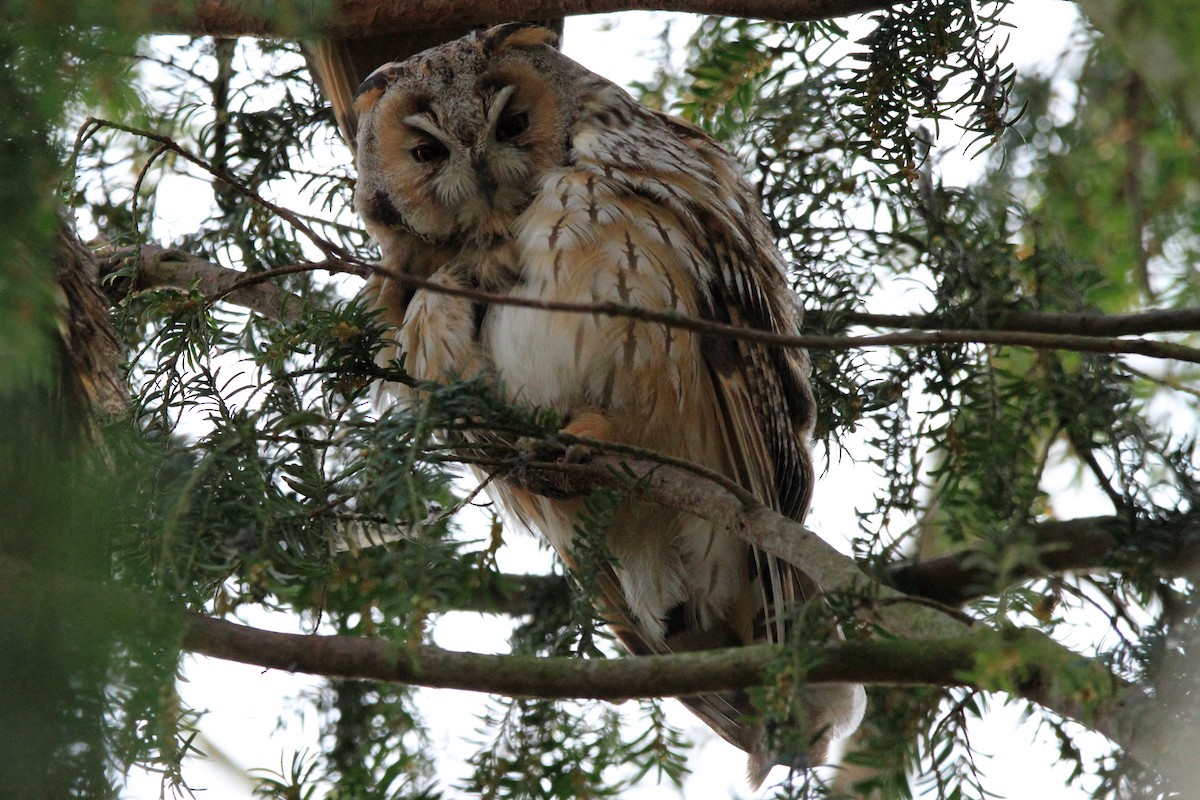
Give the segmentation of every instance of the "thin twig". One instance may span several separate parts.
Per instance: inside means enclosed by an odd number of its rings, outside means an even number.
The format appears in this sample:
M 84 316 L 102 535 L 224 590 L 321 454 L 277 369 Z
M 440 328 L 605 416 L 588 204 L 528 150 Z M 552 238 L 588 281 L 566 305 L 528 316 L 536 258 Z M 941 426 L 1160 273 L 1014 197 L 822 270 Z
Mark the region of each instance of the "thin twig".
M 81 127 L 81 133 L 90 126 L 117 130 L 156 142 L 187 161 L 201 168 L 238 193 L 286 221 L 307 238 L 330 260 L 346 259 L 349 255 L 339 246 L 320 236 L 293 212 L 267 200 L 230 173 L 213 165 L 206 160 L 192 153 L 169 137 L 152 131 L 97 118 L 88 118 Z M 95 131 L 89 130 L 88 136 L 92 135 Z
M 150 155 L 138 173 L 133 189 L 130 210 L 132 223 L 134 227 L 134 233 L 137 238 L 141 239 L 141 232 L 138 220 L 138 200 L 145 180 L 152 166 L 168 149 L 165 145 L 160 144 Z
M 1191 331 L 1200 327 L 1200 309 L 1160 310 L 1111 317 L 1095 314 L 1062 315 L 1026 313 L 996 317 L 996 329 L 918 330 L 866 336 L 792 335 L 740 327 L 704 319 L 612 302 L 578 303 L 522 298 L 471 288 L 449 286 L 352 258 L 330 258 L 323 261 L 284 266 L 247 275 L 212 263 L 211 273 L 222 276 L 222 287 L 206 297 L 210 303 L 224 300 L 238 292 L 285 275 L 311 271 L 324 271 L 365 277 L 375 272 L 410 287 L 491 304 L 520 306 L 549 311 L 598 314 L 652 322 L 713 336 L 780 346 L 830 350 L 888 346 L 944 346 L 954 344 L 979 344 L 1117 354 L 1135 354 L 1200 364 L 1200 349 L 1174 343 L 1096 335 L 1096 331 L 1143 332 Z M 937 324 L 926 316 L 859 314 L 842 315 L 847 322 L 869 326 L 918 328 Z M 193 269 L 205 261 L 195 256 L 186 256 Z M 279 312 L 249 306 L 274 319 Z M 1046 333 L 1050 330 L 1075 330 L 1083 333 Z M 809 316 L 819 316 L 822 312 L 809 312 Z
M 1200 349 L 1172 343 L 1138 339 L 988 330 L 956 330 L 914 331 L 865 336 L 796 335 L 743 327 L 666 311 L 658 311 L 615 302 L 582 303 L 519 297 L 472 288 L 447 286 L 431 280 L 355 259 L 344 259 L 340 271 L 329 262 L 279 268 L 248 276 L 209 300 L 214 301 L 233 290 L 283 274 L 308 269 L 327 269 L 355 274 L 376 273 L 409 287 L 490 304 L 515 306 L 554 312 L 582 313 L 633 319 L 718 337 L 784 347 L 800 347 L 815 350 L 839 350 L 876 347 L 917 346 L 947 346 L 957 344 L 976 344 L 1112 354 L 1133 354 L 1200 364 Z

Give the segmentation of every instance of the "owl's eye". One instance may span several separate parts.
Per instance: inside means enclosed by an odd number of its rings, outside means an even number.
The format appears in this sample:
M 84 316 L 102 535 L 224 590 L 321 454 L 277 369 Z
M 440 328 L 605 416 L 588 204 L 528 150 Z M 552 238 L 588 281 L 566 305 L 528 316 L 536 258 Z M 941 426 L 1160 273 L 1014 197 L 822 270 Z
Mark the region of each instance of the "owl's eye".
M 427 163 L 443 159 L 448 155 L 448 151 L 446 147 L 440 143 L 435 141 L 425 141 L 411 148 L 410 153 L 413 159 L 418 163 Z
M 524 132 L 529 127 L 529 114 L 524 112 L 506 114 L 498 121 L 495 134 L 496 140 L 502 142 L 510 141 Z

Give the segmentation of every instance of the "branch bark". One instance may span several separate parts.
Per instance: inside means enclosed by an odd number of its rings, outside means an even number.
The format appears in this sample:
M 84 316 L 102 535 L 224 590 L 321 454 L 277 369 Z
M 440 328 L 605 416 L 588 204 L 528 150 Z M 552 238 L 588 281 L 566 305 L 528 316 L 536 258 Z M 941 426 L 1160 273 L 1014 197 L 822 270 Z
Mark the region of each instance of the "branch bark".
M 541 698 L 591 698 L 617 701 L 637 697 L 679 696 L 764 685 L 787 652 L 774 646 L 757 646 L 705 652 L 602 660 L 483 655 L 350 637 L 289 634 L 261 630 L 193 614 L 186 620 L 183 647 L 204 655 L 287 671 Z M 1194 727 L 1158 711 L 1140 688 L 1120 681 L 1098 662 L 1088 661 L 1034 631 L 977 629 L 966 635 L 947 639 L 915 641 L 892 639 L 833 643 L 819 650 L 800 678 L 808 683 L 845 682 L 894 685 L 970 685 L 1020 696 L 1108 736 L 1149 768 L 1163 770 L 1169 778 L 1179 753 L 1194 752 L 1200 737 Z
M 978 321 L 978 327 L 1000 331 L 1018 331 L 1035 333 L 1114 337 L 1162 332 L 1181 332 L 1200 331 L 1200 309 L 1153 309 L 1148 311 L 1126 314 L 1099 314 L 1086 312 L 1058 313 L 1015 311 L 993 312 Z M 852 325 L 879 328 L 934 330 L 944 328 L 946 322 L 933 315 L 895 315 L 894 314 L 852 313 L 838 315 L 838 319 Z M 808 314 L 817 322 L 823 319 L 822 311 Z
M 284 37 L 314 36 L 349 37 L 370 34 L 402 33 L 413 28 L 475 27 L 515 20 L 549 18 L 633 10 L 660 10 L 753 18 L 786 22 L 834 18 L 879 10 L 896 4 L 896 0 L 472 0 L 426 0 L 417 4 L 407 0 L 336 0 L 328 5 L 293 4 L 282 14 L 279 4 L 265 0 L 199 0 L 192 2 L 162 0 L 141 4 L 142 24 L 148 30 L 228 37 L 235 36 Z
M 101 266 L 101 278 L 123 269 L 133 267 L 128 278 L 110 282 L 108 286 L 109 298 L 116 300 L 128 294 L 163 288 L 174 288 L 186 291 L 195 286 L 205 296 L 222 295 L 230 303 L 253 311 L 268 319 L 283 323 L 293 322 L 300 317 L 305 303 L 300 297 L 266 281 L 235 288 L 237 284 L 247 278 L 247 273 L 223 267 L 196 256 L 177 250 L 149 244 L 122 248 L 108 252 Z
M 1019 695 L 1108 736 L 1139 761 L 1170 778 L 1177 772 L 1174 765 L 1188 763 L 1177 756 L 1200 744 L 1200 732 L 1191 724 L 1160 709 L 1142 687 L 1123 681 L 1098 660 L 1085 658 L 1037 630 L 991 627 L 973 624 L 941 607 L 923 605 L 887 586 L 866 583 L 856 564 L 799 524 L 763 506 L 739 488 L 702 479 L 675 466 L 606 456 L 585 465 L 551 465 L 558 474 L 591 473 L 591 479 L 601 485 L 622 486 L 644 492 L 656 503 L 686 511 L 723 526 L 745 540 L 780 558 L 802 565 L 826 592 L 842 590 L 873 595 L 872 606 L 857 616 L 885 634 L 910 640 L 915 645 L 926 643 L 938 651 L 943 642 L 970 640 L 973 662 L 972 685 Z M 547 488 L 526 479 L 524 488 L 554 494 L 564 491 L 564 482 L 556 477 Z M 506 480 L 521 480 L 527 476 L 509 476 Z
M 198 654 L 287 671 L 549 699 L 587 698 L 619 701 L 639 697 L 674 697 L 764 685 L 783 654 L 780 648 L 764 645 L 668 655 L 607 659 L 554 658 L 457 652 L 426 645 L 415 646 L 353 637 L 276 633 L 199 615 L 190 615 L 185 625 L 184 648 Z M 849 681 L 893 685 L 958 685 L 965 682 L 959 675 L 973 666 L 975 642 L 972 637 L 915 643 L 901 640 L 836 642 L 823 649 L 815 664 L 806 672 L 806 680 L 815 683 Z
M 1168 520 L 1132 520 L 1116 516 L 1042 522 L 1031 527 L 1032 543 L 1039 556 L 1036 564 L 1023 564 L 1002 576 L 989 566 L 982 566 L 979 552 L 971 549 L 937 558 L 890 568 L 884 578 L 899 590 L 949 605 L 958 605 L 997 591 L 1005 586 L 1032 579 L 1070 572 L 1092 572 L 1117 566 L 1126 542 L 1138 542 L 1139 552 L 1154 551 L 1156 568 L 1164 575 L 1194 580 L 1200 577 L 1200 512 Z

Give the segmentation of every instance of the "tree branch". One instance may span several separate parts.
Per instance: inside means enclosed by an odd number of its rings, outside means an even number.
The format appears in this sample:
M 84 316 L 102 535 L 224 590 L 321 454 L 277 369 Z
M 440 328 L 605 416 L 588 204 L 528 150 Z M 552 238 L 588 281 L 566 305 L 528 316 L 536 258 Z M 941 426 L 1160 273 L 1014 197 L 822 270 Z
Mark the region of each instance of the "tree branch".
M 149 130 L 133 127 L 109 120 L 90 117 L 80 127 L 76 137 L 75 148 L 77 154 L 84 143 L 102 129 L 107 128 L 124 132 L 160 144 L 159 152 L 170 151 L 186 161 L 206 171 L 222 185 L 234 192 L 243 196 L 287 222 L 314 245 L 329 259 L 339 259 L 347 256 L 343 248 L 319 235 L 297 214 L 268 200 L 227 171 L 194 154 L 168 136 Z
M 239 36 L 289 37 L 312 36 L 352 37 L 357 35 L 399 33 L 415 28 L 438 28 L 483 26 L 514 20 L 550 18 L 634 10 L 658 10 L 753 18 L 786 22 L 825 19 L 870 12 L 896 5 L 896 0 L 470 0 L 426 0 L 417 4 L 407 0 L 336 0 L 329 4 L 293 4 L 282 14 L 279 4 L 265 0 L 199 0 L 192 2 L 162 0 L 142 4 L 142 27 L 151 30 L 226 37 Z
M 711 651 L 602 660 L 484 655 L 351 637 L 290 634 L 266 631 L 193 614 L 186 620 L 183 647 L 199 654 L 287 671 L 541 698 L 589 698 L 619 701 L 635 697 L 673 697 L 765 685 L 787 651 L 780 647 L 763 645 Z M 829 643 L 818 652 L 799 678 L 808 683 L 849 682 L 893 685 L 970 685 L 1020 696 L 1110 737 L 1150 769 L 1169 768 L 1178 752 L 1194 752 L 1200 740 L 1193 726 L 1157 711 L 1141 689 L 1118 680 L 1100 663 L 1082 658 L 1035 631 L 977 628 L 971 634 L 948 639 L 913 641 L 894 639 Z
M 1020 565 L 1002 574 L 983 560 L 984 552 L 970 549 L 931 560 L 887 567 L 880 577 L 896 589 L 884 588 L 875 595 L 876 602 L 897 605 L 897 611 L 881 611 L 876 621 L 890 633 L 911 638 L 955 636 L 962 631 L 963 619 L 952 612 L 955 606 L 1025 580 L 1066 572 L 1091 571 L 1118 565 L 1121 560 L 1152 554 L 1156 568 L 1167 576 L 1193 579 L 1200 575 L 1200 511 L 1163 520 L 1135 519 L 1117 516 L 1045 521 L 1028 527 L 1038 562 Z M 599 486 L 641 493 L 659 504 L 693 514 L 726 528 L 744 540 L 784 560 L 801 566 L 826 591 L 861 590 L 865 577 L 859 565 L 803 526 L 760 504 L 753 496 L 719 476 L 714 479 L 692 468 L 616 455 L 601 455 L 587 464 L 531 463 L 506 473 L 506 479 L 532 492 L 552 497 L 580 496 Z M 913 597 L 944 606 L 913 607 Z M 590 442 L 597 449 L 604 443 Z M 1013 531 L 1014 540 L 1023 532 Z
M 110 299 L 117 300 L 128 294 L 163 288 L 186 290 L 195 287 L 206 296 L 221 295 L 230 303 L 253 311 L 268 319 L 283 323 L 292 322 L 299 318 L 305 303 L 300 297 L 266 281 L 239 287 L 234 286 L 247 277 L 247 273 L 220 266 L 204 259 L 178 250 L 147 244 L 102 252 L 101 279 L 132 265 L 131 273 L 128 278 L 109 282 L 107 288 Z
M 990 565 L 981 564 L 981 552 L 971 549 L 937 558 L 890 568 L 885 575 L 886 580 L 901 591 L 949 605 L 958 605 L 1022 581 L 1069 572 L 1092 572 L 1118 564 L 1127 542 L 1136 542 L 1139 553 L 1153 552 L 1156 566 L 1164 575 L 1192 579 L 1200 578 L 1200 513 L 1192 513 L 1168 520 L 1132 520 L 1117 516 L 1042 522 L 1030 527 L 1038 559 L 1037 564 L 1024 564 L 1002 576 Z
M 1061 313 L 1006 311 L 988 313 L 979 322 L 978 327 L 994 330 L 1087 336 L 1124 336 L 1163 332 L 1181 332 L 1200 331 L 1200 309 L 1155 309 L 1147 311 L 1127 314 L 1101 314 L 1085 312 Z M 933 330 L 945 327 L 945 321 L 934 315 L 900 315 L 851 312 L 837 315 L 837 319 L 850 324 L 878 328 Z M 806 312 L 807 317 L 819 323 L 827 317 L 824 311 Z
M 1200 363 L 1200 349 L 1173 343 L 1148 340 L 990 330 L 954 330 L 914 331 L 866 336 L 797 335 L 755 329 L 615 302 L 585 303 L 554 301 L 520 297 L 470 288 L 445 286 L 437 282 L 386 268 L 379 264 L 353 261 L 348 266 L 353 270 L 366 270 L 377 273 L 406 286 L 491 304 L 508 305 L 545 310 L 621 317 L 657 323 L 714 337 L 757 342 L 773 346 L 800 347 L 816 350 L 838 350 L 877 347 L 913 346 L 944 346 L 956 344 L 977 344 L 1052 349 L 1112 354 L 1135 354 L 1155 358 Z M 270 275 L 262 273 L 245 280 L 266 280 Z
M 1023 330 L 942 330 L 912 331 L 866 336 L 795 335 L 747 328 L 668 312 L 660 312 L 615 302 L 591 303 L 560 302 L 518 297 L 464 287 L 449 287 L 427 279 L 388 270 L 374 264 L 352 260 L 335 259 L 274 269 L 252 274 L 230 270 L 197 257 L 145 244 L 139 251 L 148 272 L 140 287 L 171 286 L 185 289 L 199 280 L 210 302 L 227 301 L 252 309 L 268 318 L 287 321 L 300 311 L 299 299 L 276 288 L 251 291 L 282 275 L 313 269 L 361 275 L 377 272 L 410 287 L 498 305 L 512 305 L 543 310 L 613 316 L 653 322 L 710 336 L 757 342 L 769 345 L 825 350 L 907 346 L 947 346 L 955 344 L 978 344 L 1114 354 L 1133 354 L 1200 364 L 1200 349 L 1169 342 L 1094 336 L 1089 334 L 1040 333 Z M 1155 311 L 1115 318 L 1115 327 L 1144 327 L 1158 331 L 1191 330 L 1196 321 L 1190 311 Z M 1020 324 L 1052 328 L 1105 328 L 1104 315 L 1022 315 Z M 921 324 L 922 317 L 862 314 L 853 321 L 859 324 Z M 139 252 L 135 247 L 119 254 Z
M 201 654 L 283 670 L 527 696 L 619 699 L 643 696 L 675 696 L 762 685 L 786 659 L 785 647 L 757 646 L 706 652 L 600 660 L 481 655 L 362 638 L 274 633 L 197 615 L 183 618 L 183 647 Z M 1159 707 L 1142 687 L 1121 681 L 1100 662 L 1075 653 L 1036 630 L 963 625 L 943 616 L 955 634 L 833 643 L 805 655 L 804 671 L 795 677 L 813 683 L 849 681 L 893 685 L 966 685 L 1018 695 L 1108 736 L 1139 761 L 1172 777 L 1173 764 L 1189 763 L 1177 757 L 1200 746 L 1195 726 Z M 0 605 L 19 603 L 23 609 L 49 598 L 98 610 L 131 631 L 168 613 L 145 598 L 114 588 L 37 575 L 14 560 L 0 557 Z M 709 519 L 731 512 L 740 501 L 718 486 L 705 492 L 716 501 L 697 505 L 698 496 L 681 483 L 703 484 L 693 476 L 673 474 L 677 469 L 653 464 L 645 475 L 635 463 L 624 473 L 654 493 L 654 500 L 693 504 L 691 510 Z M 792 551 L 776 538 L 788 525 L 767 519 L 770 510 L 748 508 L 746 526 L 756 519 L 768 521 L 774 529 L 752 534 L 742 525 L 736 531 L 774 552 Z M 899 605 L 887 602 L 898 594 L 880 586 L 876 614 L 884 622 Z M 824 577 L 836 577 L 838 558 L 854 567 L 846 556 L 822 554 Z M 823 547 L 806 531 L 800 553 Z M 938 613 L 922 606 L 907 606 L 910 614 Z
M 414 646 L 356 637 L 276 633 L 199 615 L 189 615 L 185 626 L 184 648 L 203 655 L 287 671 L 549 699 L 579 698 L 617 700 L 645 697 L 674 697 L 764 685 L 783 653 L 780 647 L 763 645 L 667 655 L 608 659 L 555 658 L 458 652 L 427 645 Z M 916 643 L 899 640 L 836 642 L 823 649 L 805 678 L 814 683 L 846 681 L 893 685 L 959 685 L 965 681 L 957 675 L 973 667 L 973 637 L 964 638 Z

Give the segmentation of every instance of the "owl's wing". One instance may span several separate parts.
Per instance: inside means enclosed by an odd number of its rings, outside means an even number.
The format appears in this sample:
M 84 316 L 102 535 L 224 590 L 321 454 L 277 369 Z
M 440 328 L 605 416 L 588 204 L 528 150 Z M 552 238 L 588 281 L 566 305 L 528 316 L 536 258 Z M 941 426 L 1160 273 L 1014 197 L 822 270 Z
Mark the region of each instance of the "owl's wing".
M 765 504 L 789 518 L 802 522 L 808 511 L 814 478 L 808 442 L 814 420 L 815 404 L 808 378 L 810 367 L 807 352 L 744 341 L 704 337 L 701 346 L 719 413 L 720 425 L 735 479 Z M 702 131 L 670 119 L 667 124 L 709 164 L 731 203 L 736 203 L 739 214 L 706 213 L 702 203 L 692 213 L 701 219 L 711 245 L 711 273 L 700 314 L 704 317 L 736 326 L 791 334 L 797 331 L 801 311 L 790 289 L 782 261 L 752 190 L 737 176 L 735 164 Z M 819 591 L 815 583 L 800 567 L 754 548 L 753 565 L 762 603 L 755 620 L 755 640 L 783 643 L 794 615 L 802 603 Z M 697 698 L 688 705 L 717 729 L 732 725 L 732 734 L 749 738 L 749 775 L 752 785 L 759 785 L 775 762 L 793 762 L 798 756 L 770 752 L 759 731 L 747 731 L 730 712 L 753 713 L 747 698 L 742 692 Z M 826 733 L 800 762 L 819 763 L 825 759 Z M 812 708 L 811 731 L 823 728 L 826 709 Z
M 737 482 L 750 490 L 760 501 L 789 518 L 802 522 L 808 509 L 814 475 L 806 440 L 811 428 L 814 401 L 806 377 L 808 363 L 805 354 L 750 342 L 708 337 L 702 341 L 702 351 L 720 413 L 721 428 Z M 710 307 L 702 309 L 702 316 L 739 327 L 793 333 L 796 316 L 779 307 L 789 297 L 771 297 L 771 292 L 787 292 L 786 283 L 765 284 L 754 279 L 753 266 L 736 253 L 721 264 L 710 287 Z M 816 589 L 815 584 L 795 566 L 756 549 L 754 553 L 762 594 L 762 629 L 754 638 L 774 643 L 784 642 L 787 617 Z
M 575 230 L 594 230 L 597 224 L 611 225 L 591 241 L 614 242 L 607 258 L 626 266 L 612 270 L 622 283 L 637 281 L 649 264 L 665 274 L 671 300 L 662 307 L 687 310 L 676 303 L 677 287 L 694 299 L 692 312 L 717 322 L 792 334 L 798 326 L 799 309 L 787 281 L 782 260 L 751 188 L 740 178 L 733 160 L 701 130 L 663 115 L 659 125 L 642 129 L 597 125 L 581 138 L 579 165 L 597 163 L 595 181 L 582 196 L 579 215 L 564 214 L 552 227 L 563 263 L 578 263 L 579 255 L 571 250 Z M 766 505 L 793 519 L 803 520 L 811 495 L 813 472 L 807 441 L 812 426 L 814 402 L 808 380 L 809 363 L 803 351 L 701 335 L 698 390 L 712 395 L 699 405 L 713 409 L 723 468 Z M 756 641 L 783 642 L 791 614 L 817 590 L 813 581 L 797 567 L 756 549 L 751 558 L 757 597 L 745 598 L 753 616 L 753 637 Z M 766 751 L 761 729 L 746 722 L 756 714 L 744 691 L 683 698 L 686 704 L 726 739 L 751 753 L 752 782 L 759 783 L 777 757 Z M 634 653 L 661 652 L 665 648 L 634 621 L 610 620 L 623 643 Z M 601 602 L 619 609 L 621 584 L 612 576 L 604 576 Z M 662 384 L 679 379 L 677 359 L 670 355 L 671 336 L 660 370 Z M 712 630 L 712 636 L 689 639 L 687 649 L 728 645 Z M 697 420 L 682 420 L 686 435 L 696 435 Z M 561 205 L 569 209 L 575 205 L 563 189 Z M 675 436 L 681 435 L 679 419 L 674 421 Z
M 810 363 L 805 351 L 717 337 L 702 337 L 702 352 L 720 414 L 720 425 L 736 480 L 767 506 L 798 522 L 807 514 L 814 479 L 808 440 L 813 426 L 815 405 L 809 381 Z M 734 326 L 790 334 L 796 333 L 802 310 L 788 284 L 786 269 L 754 192 L 740 176 L 734 160 L 702 130 L 680 119 L 661 115 L 666 127 L 700 158 L 719 187 L 716 201 L 704 193 L 692 201 L 689 217 L 699 223 L 709 245 L 708 286 L 701 293 L 701 316 Z M 761 639 L 774 643 L 784 641 L 788 619 L 805 599 L 817 592 L 816 584 L 798 567 L 756 549 L 754 556 L 762 593 Z

